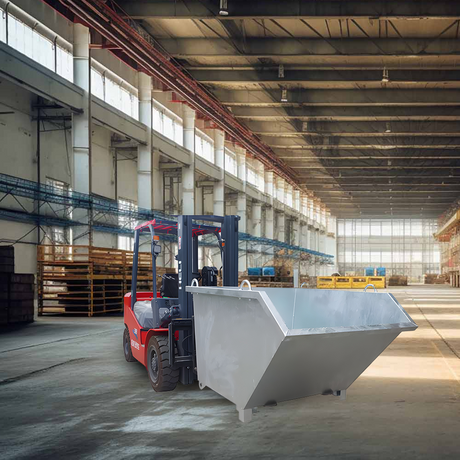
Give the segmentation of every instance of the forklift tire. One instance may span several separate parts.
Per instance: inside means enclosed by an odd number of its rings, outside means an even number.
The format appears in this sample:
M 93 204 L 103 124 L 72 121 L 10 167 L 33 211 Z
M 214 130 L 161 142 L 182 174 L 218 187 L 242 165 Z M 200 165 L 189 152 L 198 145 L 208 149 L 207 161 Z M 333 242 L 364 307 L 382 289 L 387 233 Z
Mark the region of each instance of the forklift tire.
M 169 338 L 166 336 L 152 336 L 150 339 L 147 352 L 147 358 L 146 362 L 148 374 L 153 389 L 157 392 L 171 391 L 174 390 L 179 380 L 180 373 L 180 369 L 174 369 L 169 366 Z
M 136 361 L 132 354 L 131 344 L 130 340 L 130 336 L 128 327 L 125 327 L 125 329 L 123 335 L 123 349 L 125 358 L 127 362 L 132 362 Z

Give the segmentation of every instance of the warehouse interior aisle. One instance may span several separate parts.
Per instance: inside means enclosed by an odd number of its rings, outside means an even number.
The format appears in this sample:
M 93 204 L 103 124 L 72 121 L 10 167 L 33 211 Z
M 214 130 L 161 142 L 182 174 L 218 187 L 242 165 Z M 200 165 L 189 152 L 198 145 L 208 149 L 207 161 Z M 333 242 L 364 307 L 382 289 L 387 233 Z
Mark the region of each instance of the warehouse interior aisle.
M 460 458 L 460 402 L 460 291 L 446 286 L 411 286 L 390 289 L 419 326 L 417 331 L 403 334 L 381 355 L 349 389 L 346 402 L 331 396 L 318 396 L 280 404 L 276 407 L 260 407 L 249 425 L 238 423 L 234 406 L 210 390 L 200 391 L 197 385 L 187 387 L 179 386 L 173 393 L 153 393 L 142 365 L 124 362 L 121 346 L 122 317 L 87 318 L 40 318 L 38 322 L 15 332 L 0 334 L 0 408 L 0 448 L 3 459 L 41 458 L 60 457 L 65 452 L 66 458 L 158 458 L 306 458 L 421 458 L 425 459 Z

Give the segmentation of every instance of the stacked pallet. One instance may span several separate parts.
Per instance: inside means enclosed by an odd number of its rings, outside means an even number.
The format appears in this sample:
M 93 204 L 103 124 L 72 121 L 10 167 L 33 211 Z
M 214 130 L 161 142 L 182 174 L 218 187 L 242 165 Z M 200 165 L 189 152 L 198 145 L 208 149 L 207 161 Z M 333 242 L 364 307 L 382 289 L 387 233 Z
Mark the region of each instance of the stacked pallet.
M 407 286 L 408 284 L 408 277 L 406 276 L 397 275 L 393 275 L 387 278 L 388 282 L 388 286 Z
M 425 274 L 424 279 L 424 284 L 445 284 L 449 282 L 449 279 L 448 275 L 429 274 Z
M 10 247 L 0 246 L 0 261 L 3 261 L 0 265 L 0 326 L 28 322 L 33 322 L 34 318 L 34 274 L 14 274 L 14 249 L 11 245 Z
M 38 249 L 37 257 L 38 265 L 38 309 L 39 315 L 46 313 L 86 314 L 90 316 L 97 314 L 114 313 L 123 311 L 123 298 L 125 293 L 131 290 L 132 278 L 133 252 L 115 249 L 88 246 L 66 245 L 40 245 Z M 152 258 L 150 253 L 139 253 L 137 291 L 152 291 Z M 167 269 L 157 268 L 157 274 L 174 273 L 175 269 Z M 157 283 L 161 283 L 161 279 L 157 278 Z

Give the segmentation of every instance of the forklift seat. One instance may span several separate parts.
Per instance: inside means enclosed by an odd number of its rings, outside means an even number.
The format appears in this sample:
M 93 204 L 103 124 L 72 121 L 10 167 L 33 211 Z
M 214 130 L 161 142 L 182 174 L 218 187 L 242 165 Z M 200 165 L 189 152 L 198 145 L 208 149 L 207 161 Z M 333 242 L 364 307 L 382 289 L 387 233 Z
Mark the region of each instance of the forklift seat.
M 138 321 L 142 328 L 153 329 L 153 313 L 150 299 L 145 301 L 137 301 L 134 305 L 134 313 Z

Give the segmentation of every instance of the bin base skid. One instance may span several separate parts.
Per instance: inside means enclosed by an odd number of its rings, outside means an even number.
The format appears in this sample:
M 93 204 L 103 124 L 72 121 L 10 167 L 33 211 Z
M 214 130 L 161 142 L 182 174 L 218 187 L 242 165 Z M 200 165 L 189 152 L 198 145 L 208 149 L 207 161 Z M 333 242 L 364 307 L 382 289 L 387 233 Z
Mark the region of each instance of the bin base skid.
M 341 400 L 346 400 L 346 390 L 336 390 L 338 391 L 333 391 L 333 395 L 335 396 L 339 396 Z
M 251 421 L 253 412 L 252 413 L 252 408 L 246 409 L 238 409 L 237 407 L 237 410 L 239 414 L 239 420 L 244 423 L 247 423 Z

